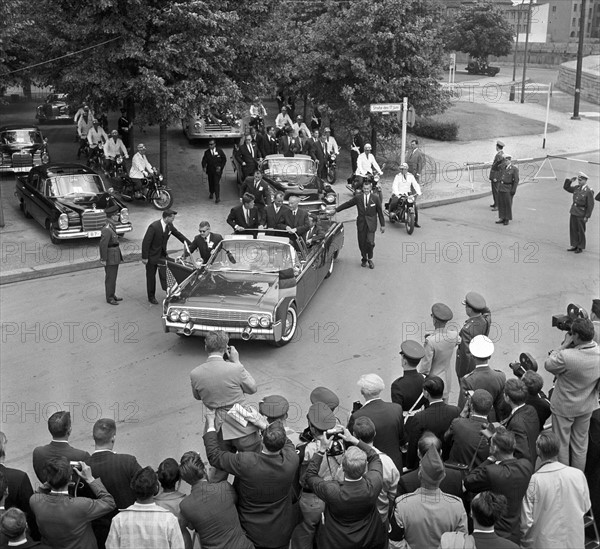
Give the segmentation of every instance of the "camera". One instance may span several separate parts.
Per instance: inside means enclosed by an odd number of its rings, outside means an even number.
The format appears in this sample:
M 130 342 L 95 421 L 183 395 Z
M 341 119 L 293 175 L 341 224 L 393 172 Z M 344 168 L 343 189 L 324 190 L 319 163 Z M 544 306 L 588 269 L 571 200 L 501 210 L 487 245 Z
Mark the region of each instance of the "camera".
M 344 454 L 345 450 L 344 442 L 340 435 L 343 433 L 344 429 L 342 425 L 336 425 L 335 427 L 326 431 L 326 434 L 332 436 L 332 442 L 330 447 L 327 451 L 327 456 L 338 456 Z
M 70 461 L 70 464 L 71 468 L 76 469 L 80 471 L 82 471 L 81 461 Z
M 552 316 L 552 327 L 556 327 L 560 330 L 569 332 L 571 328 L 573 321 L 578 318 L 588 318 L 588 314 L 583 308 L 578 305 L 572 303 L 567 306 L 567 314 L 555 315 Z
M 486 424 L 484 428 L 481 431 L 481 435 L 483 435 L 487 440 L 489 442 L 491 438 L 492 438 L 496 431 L 496 428 L 501 425 L 500 423 L 492 422 Z
M 231 347 L 229 346 L 228 345 L 223 355 L 223 359 L 226 360 L 227 360 L 231 357 L 230 356 Z
M 538 368 L 537 361 L 533 358 L 531 354 L 527 353 L 520 353 L 518 362 L 513 362 L 509 363 L 509 366 L 515 376 L 520 379 L 528 371 L 532 371 L 537 372 Z

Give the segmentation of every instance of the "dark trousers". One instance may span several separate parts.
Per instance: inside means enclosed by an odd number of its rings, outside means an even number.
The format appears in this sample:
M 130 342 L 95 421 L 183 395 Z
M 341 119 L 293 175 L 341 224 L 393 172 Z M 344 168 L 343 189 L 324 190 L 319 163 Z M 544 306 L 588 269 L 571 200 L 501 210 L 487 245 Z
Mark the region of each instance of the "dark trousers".
M 146 271 L 147 293 L 148 299 L 155 298 L 156 284 L 156 273 L 158 269 L 160 283 L 163 290 L 166 291 L 167 287 L 166 272 L 165 267 L 148 261 L 146 265 Z
M 356 173 L 357 165 L 357 160 L 359 155 L 360 154 L 355 151 L 351 151 L 351 158 L 352 172 L 353 174 Z
M 586 230 L 586 222 L 584 217 L 577 216 L 571 215 L 570 218 L 569 228 L 570 234 L 570 240 L 571 246 L 576 248 L 585 249 L 586 245 L 586 238 L 585 234 Z
M 492 180 L 490 180 L 493 198 L 493 202 L 494 206 L 498 206 L 498 189 L 499 183 Z
M 499 214 L 499 220 L 512 220 L 512 204 L 513 196 L 508 192 L 503 192 L 497 191 L 497 203 Z
M 221 430 L 219 430 L 217 434 L 219 448 L 222 450 L 233 453 L 242 452 L 260 452 L 261 448 L 261 438 L 257 432 L 235 439 L 223 440 Z M 210 477 L 210 482 L 218 482 L 223 480 L 227 480 L 229 474 L 225 471 L 215 468 L 213 468 Z
M 220 186 L 221 172 L 216 172 L 211 171 L 207 172 L 209 188 L 209 192 L 211 195 L 214 194 L 216 199 L 220 199 Z
M 373 259 L 373 249 L 375 245 L 375 232 L 371 232 L 366 228 L 364 229 L 357 229 L 357 234 L 359 247 L 361 254 L 362 259 Z
M 107 301 L 114 298 L 116 289 L 116 283 L 119 265 L 115 264 L 116 265 L 105 265 L 105 292 Z

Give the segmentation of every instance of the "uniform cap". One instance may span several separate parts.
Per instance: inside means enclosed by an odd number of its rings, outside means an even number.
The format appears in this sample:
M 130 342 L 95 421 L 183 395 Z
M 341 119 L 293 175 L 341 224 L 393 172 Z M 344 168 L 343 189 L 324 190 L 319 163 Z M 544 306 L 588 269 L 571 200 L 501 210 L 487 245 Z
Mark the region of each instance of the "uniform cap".
M 494 345 L 490 338 L 484 335 L 476 335 L 471 341 L 469 345 L 469 350 L 472 355 L 477 358 L 486 358 L 491 357 L 494 352 Z
M 321 431 L 325 431 L 334 427 L 337 422 L 330 407 L 321 402 L 317 402 L 312 404 L 308 411 L 307 418 L 310 424 Z
M 449 321 L 453 318 L 453 314 L 451 309 L 446 305 L 442 303 L 436 303 L 432 306 L 431 310 L 434 317 L 442 321 Z
M 263 415 L 269 418 L 281 418 L 289 411 L 289 403 L 286 398 L 280 395 L 271 395 L 263 398 L 259 404 L 259 412 Z
M 473 310 L 480 311 L 486 308 L 486 302 L 484 298 L 479 294 L 475 292 L 470 292 L 466 294 L 465 298 L 462 303 L 463 305 L 467 305 L 473 309 Z
M 496 143 L 496 145 L 502 148 L 505 146 L 504 142 L 503 142 L 499 140 Z
M 509 158 L 512 159 L 512 154 L 510 152 L 504 151 L 504 156 L 505 158 Z
M 431 446 L 421 460 L 420 464 L 421 470 L 421 478 L 431 484 L 439 484 L 445 478 L 446 474 L 443 462 L 438 452 L 434 446 Z
M 587 176 L 584 172 L 580 171 L 579 173 L 578 171 L 578 177 L 586 179 L 586 180 L 589 179 L 588 174 Z
M 425 351 L 422 345 L 416 341 L 412 340 L 405 340 L 401 345 L 401 349 L 400 354 L 410 360 L 414 361 L 418 361 L 422 359 L 425 355 Z
M 108 207 L 104 210 L 107 217 L 109 217 L 120 211 L 120 209 L 117 205 L 113 205 Z
M 145 150 L 145 145 L 141 143 L 139 145 L 138 143 L 137 149 L 140 150 Z
M 320 402 L 325 404 L 333 411 L 338 407 L 340 402 L 338 396 L 334 392 L 329 389 L 321 386 L 316 388 L 311 392 L 310 397 L 311 404 L 316 404 L 314 403 Z

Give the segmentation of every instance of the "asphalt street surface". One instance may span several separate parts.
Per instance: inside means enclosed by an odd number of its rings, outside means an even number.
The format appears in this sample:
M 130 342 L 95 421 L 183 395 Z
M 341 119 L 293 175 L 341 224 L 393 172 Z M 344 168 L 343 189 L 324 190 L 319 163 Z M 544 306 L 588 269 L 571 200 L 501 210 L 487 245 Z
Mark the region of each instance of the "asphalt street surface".
M 514 201 L 513 222 L 508 226 L 495 225 L 496 213 L 489 210 L 490 198 L 423 210 L 420 220 L 422 227 L 409 236 L 402 226 L 387 225 L 385 234 L 376 234 L 375 270 L 361 269 L 352 211 L 346 217 L 346 241 L 331 278 L 325 281 L 301 317 L 297 338 L 281 350 L 259 342 L 235 342 L 243 363 L 259 383 L 259 392 L 248 400 L 255 403 L 268 394 L 285 394 L 291 404 L 289 425 L 299 430 L 305 426 L 309 392 L 317 385 L 326 385 L 338 394 L 342 403 L 338 415 L 345 422 L 353 401 L 361 398 L 355 382 L 362 373 L 377 372 L 388 385 L 383 397 L 389 398 L 389 384 L 402 374 L 399 347 L 403 339 L 423 340 L 424 333 L 431 330 L 430 305 L 439 300 L 452 307 L 455 322 L 461 326 L 466 317 L 461 301 L 469 290 L 484 294 L 493 313 L 492 337 L 497 345 L 491 364 L 511 376 L 508 364 L 526 350 L 538 360 L 547 389 L 551 380 L 542 368 L 547 352 L 560 344 L 563 334 L 551 325 L 551 315 L 563 313 L 571 301 L 588 308 L 599 291 L 599 245 L 600 209 L 594 212 L 587 228 L 588 244 L 584 254 L 567 254 L 570 196 L 562 190 L 562 181 L 582 167 L 576 163 L 556 162 L 557 181 L 545 180 L 520 186 Z M 160 306 L 152 306 L 146 301 L 143 264 L 133 262 L 120 267 L 116 293 L 125 299 L 117 308 L 104 302 L 102 268 L 7 285 L 1 288 L 2 326 L 1 424 L 10 441 L 7 464 L 30 465 L 32 448 L 49 440 L 46 419 L 56 410 L 69 408 L 73 416 L 72 445 L 93 451 L 92 425 L 100 417 L 112 417 L 118 421 L 116 451 L 135 454 L 141 463 L 155 466 L 168 456 L 178 458 L 187 450 L 203 451 L 201 404 L 192 398 L 188 373 L 206 358 L 202 338 L 182 338 L 162 331 Z M 588 174 L 593 181 L 598 181 L 598 168 Z M 450 402 L 457 401 L 455 380 Z

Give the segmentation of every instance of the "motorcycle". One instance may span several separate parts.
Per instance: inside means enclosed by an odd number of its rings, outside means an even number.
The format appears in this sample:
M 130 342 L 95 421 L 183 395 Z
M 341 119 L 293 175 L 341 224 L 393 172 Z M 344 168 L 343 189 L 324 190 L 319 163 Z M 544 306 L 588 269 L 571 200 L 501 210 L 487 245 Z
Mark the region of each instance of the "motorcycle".
M 121 176 L 121 186 L 117 191 L 124 201 L 132 201 L 135 199 L 151 202 L 154 207 L 159 210 L 165 210 L 171 207 L 173 203 L 173 198 L 170 189 L 163 184 L 163 177 L 156 168 L 152 168 L 152 173 L 143 180 L 142 188 L 140 192 L 142 197 L 135 197 L 135 187 L 134 183 L 128 175 Z
M 124 156 L 120 154 L 117 154 L 114 159 L 107 158 L 105 161 L 105 173 L 109 178 L 114 179 L 123 178 L 126 174 L 126 169 L 125 165 Z
M 406 229 L 409 235 L 413 233 L 415 225 L 415 197 L 412 195 L 404 195 L 404 194 L 399 197 L 397 204 L 393 210 L 389 210 L 389 202 L 385 204 L 385 212 L 388 217 L 391 224 L 397 223 L 405 223 Z
M 346 184 L 346 188 L 354 195 L 364 192 L 362 187 L 365 182 L 370 182 L 372 185 L 372 190 L 379 198 L 382 204 L 383 202 L 383 194 L 382 189 L 379 183 L 380 179 L 379 174 L 372 174 L 370 173 L 366 176 L 352 176 L 348 183 Z
M 99 169 L 103 166 L 104 162 L 104 153 L 101 145 L 100 144 L 93 148 L 88 147 L 88 153 L 87 166 L 93 169 Z
M 337 176 L 336 170 L 337 168 L 337 162 L 336 164 L 337 155 L 335 152 L 331 152 L 327 161 L 327 182 L 331 184 L 335 183 Z

